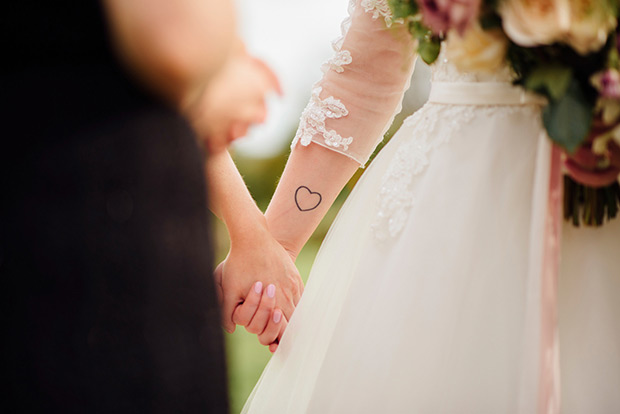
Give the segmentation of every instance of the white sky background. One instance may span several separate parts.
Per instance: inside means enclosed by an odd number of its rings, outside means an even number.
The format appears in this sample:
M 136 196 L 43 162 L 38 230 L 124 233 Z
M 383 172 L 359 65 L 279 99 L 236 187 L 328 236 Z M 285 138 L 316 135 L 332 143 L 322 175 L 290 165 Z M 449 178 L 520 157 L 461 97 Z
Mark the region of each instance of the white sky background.
M 348 0 L 236 0 L 240 32 L 250 53 L 266 62 L 278 76 L 284 93 L 282 97 L 273 96 L 268 99 L 269 114 L 266 123 L 252 128 L 248 136 L 234 144 L 235 149 L 245 155 L 264 157 L 276 154 L 289 143 L 297 127 L 301 113 L 309 98 L 312 85 L 322 76 L 320 65 L 334 54 L 330 42 L 341 35 L 340 25 L 347 15 Z M 412 100 L 419 101 L 418 95 L 425 97 L 428 93 L 428 70 L 418 70 L 422 65 L 418 62 L 416 72 L 422 72 L 422 87 Z

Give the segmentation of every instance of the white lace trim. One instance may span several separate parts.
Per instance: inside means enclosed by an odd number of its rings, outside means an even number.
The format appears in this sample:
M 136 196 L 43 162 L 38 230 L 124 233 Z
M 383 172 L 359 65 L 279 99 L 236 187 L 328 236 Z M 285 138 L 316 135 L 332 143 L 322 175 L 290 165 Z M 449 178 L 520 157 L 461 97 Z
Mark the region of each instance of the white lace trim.
M 339 51 L 336 51 L 336 54 L 326 62 L 323 64 L 322 69 L 324 73 L 331 69 L 338 73 L 342 73 L 344 70 L 343 66 L 352 63 L 352 56 L 348 50 L 343 50 Z
M 342 118 L 348 115 L 348 111 L 341 101 L 331 96 L 322 101 L 319 97 L 322 88 L 315 85 L 312 94 L 311 99 L 302 114 L 299 127 L 291 145 L 291 149 L 299 142 L 304 146 L 308 146 L 314 137 L 321 134 L 325 145 L 332 148 L 340 148 L 346 152 L 353 141 L 353 137 L 342 138 L 335 130 L 328 130 L 325 125 L 325 120 Z M 349 4 L 348 17 L 341 23 L 341 36 L 333 41 L 331 45 L 336 54 L 322 65 L 323 73 L 333 69 L 336 73 L 344 73 L 344 66 L 351 64 L 353 60 L 351 53 L 342 47 L 346 35 L 351 25 L 353 15 L 355 8 L 355 0 L 350 0 Z M 387 0 L 361 0 L 360 4 L 366 13 L 373 13 L 372 18 L 376 19 L 382 16 L 389 28 L 395 21 Z
M 301 116 L 299 128 L 292 143 L 292 148 L 299 142 L 304 146 L 308 146 L 315 136 L 320 135 L 323 137 L 326 146 L 336 148 L 342 148 L 343 151 L 347 151 L 349 146 L 353 141 L 353 137 L 344 138 L 338 134 L 335 130 L 327 130 L 325 123 L 326 119 L 338 119 L 348 115 L 348 111 L 341 101 L 331 96 L 321 100 L 319 96 L 322 90 L 321 86 L 313 89 L 310 101 Z
M 372 226 L 376 238 L 380 240 L 396 237 L 403 230 L 409 215 L 409 210 L 416 202 L 412 187 L 416 177 L 423 173 L 428 165 L 431 151 L 449 141 L 449 137 L 453 136 L 459 128 L 471 122 L 474 117 L 507 116 L 512 113 L 523 110 L 523 106 L 491 106 L 483 107 L 471 105 L 450 105 L 429 103 L 405 120 L 401 128 L 405 128 L 415 126 L 414 132 L 410 132 L 415 138 L 401 144 L 395 154 L 393 162 L 384 175 L 381 187 L 377 197 L 378 209 L 377 214 Z M 533 115 L 535 116 L 536 107 L 532 107 Z
M 341 35 L 332 41 L 332 48 L 336 55 L 323 64 L 322 69 L 324 73 L 330 69 L 334 70 L 338 73 L 342 73 L 344 70 L 343 66 L 352 63 L 352 56 L 348 50 L 342 50 L 342 46 L 345 37 L 351 25 L 352 17 L 355 7 L 355 0 L 350 0 L 348 10 L 348 15 L 341 24 Z
M 343 138 L 334 130 L 327 130 L 325 123 L 325 119 L 338 119 L 348 115 L 348 111 L 341 101 L 331 96 L 321 101 L 319 96 L 323 88 L 316 83 L 312 91 L 311 99 L 301 115 L 299 127 L 291 144 L 292 149 L 299 142 L 304 146 L 308 146 L 317 135 L 322 136 L 325 146 L 333 148 L 340 148 L 346 152 L 353 141 L 353 137 Z M 333 70 L 338 73 L 344 72 L 344 66 L 352 63 L 352 57 L 350 51 L 341 49 L 352 20 L 352 16 L 355 6 L 355 0 L 350 0 L 347 18 L 341 23 L 341 35 L 332 42 L 332 47 L 336 54 L 322 65 L 322 72 Z
M 394 20 L 392 12 L 388 4 L 388 0 L 361 0 L 360 5 L 364 8 L 365 12 L 373 12 L 373 19 L 377 19 L 380 15 L 383 17 L 387 26 L 389 27 L 395 22 L 401 21 L 401 19 Z

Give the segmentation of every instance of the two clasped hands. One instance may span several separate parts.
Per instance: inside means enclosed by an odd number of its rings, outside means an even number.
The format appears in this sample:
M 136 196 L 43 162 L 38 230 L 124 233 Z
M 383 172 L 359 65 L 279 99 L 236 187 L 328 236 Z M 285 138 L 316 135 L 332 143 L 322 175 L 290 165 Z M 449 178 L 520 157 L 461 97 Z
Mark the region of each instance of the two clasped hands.
M 264 121 L 266 115 L 265 94 L 280 91 L 277 78 L 265 64 L 249 55 L 236 35 L 234 11 L 232 2 L 217 0 L 194 2 L 190 1 L 142 0 L 137 1 L 107 0 L 105 4 L 119 53 L 138 78 L 154 92 L 179 109 L 192 124 L 199 139 L 208 150 L 209 158 L 206 167 L 211 209 L 225 222 L 232 243 L 228 258 L 214 270 L 220 300 L 224 327 L 229 332 L 234 331 L 236 324 L 245 326 L 249 332 L 257 334 L 260 342 L 274 351 L 302 294 L 303 284 L 294 263 L 296 256 L 322 215 L 318 212 L 312 216 L 304 230 L 283 236 L 284 232 L 291 233 L 290 225 L 298 220 L 296 216 L 289 215 L 288 221 L 282 219 L 282 206 L 263 214 L 256 206 L 226 149 L 232 140 L 244 136 L 251 125 Z M 566 159 L 566 168 L 575 179 L 592 186 L 604 186 L 616 180 L 620 169 L 620 148 L 613 143 L 607 156 L 601 157 L 585 147 Z M 329 167 L 331 154 L 321 154 L 322 165 L 305 178 L 310 179 Z M 352 163 L 348 171 L 342 168 L 328 173 L 347 175 L 358 167 Z M 312 154 L 313 149 L 309 148 L 297 158 Z M 273 228 L 279 228 L 278 237 L 272 237 Z M 601 169 L 601 158 L 607 164 Z M 339 165 L 349 161 L 338 160 Z
M 279 91 L 277 79 L 263 63 L 247 55 L 243 48 L 238 48 L 236 62 L 225 65 L 228 69 L 214 79 L 207 91 L 202 105 L 199 129 L 204 126 L 206 142 L 210 149 L 211 156 L 207 165 L 207 173 L 210 189 L 212 210 L 226 223 L 231 241 L 231 248 L 226 260 L 215 269 L 215 278 L 219 294 L 224 328 L 232 333 L 237 325 L 245 326 L 249 332 L 257 335 L 260 342 L 274 352 L 300 298 L 303 291 L 303 284 L 294 263 L 301 246 L 285 239 L 273 237 L 270 230 L 277 226 L 278 214 L 270 214 L 269 209 L 265 217 L 255 205 L 225 147 L 231 140 L 244 135 L 250 125 L 262 121 L 265 115 L 264 94 L 272 90 Z M 612 142 L 606 156 L 596 155 L 589 146 L 585 146 L 574 154 L 567 154 L 565 164 L 568 171 L 576 180 L 594 187 L 609 185 L 616 180 L 620 169 L 620 148 Z M 603 170 L 600 165 L 602 158 L 609 163 Z M 244 72 L 244 77 L 235 75 Z
M 248 54 L 242 43 L 237 39 L 233 43 L 230 55 L 219 71 L 212 77 L 199 100 L 188 107 L 187 113 L 209 154 L 206 166 L 206 175 L 209 188 L 210 209 L 226 224 L 231 242 L 231 248 L 226 260 L 217 267 L 214 274 L 220 303 L 224 329 L 232 334 L 236 325 L 245 326 L 249 332 L 257 335 L 260 342 L 274 352 L 303 291 L 303 283 L 294 263 L 298 252 L 284 247 L 270 233 L 267 219 L 257 207 L 227 150 L 227 146 L 235 139 L 245 136 L 250 126 L 264 121 L 266 116 L 265 96 L 270 93 L 281 93 L 277 78 L 267 65 Z
M 129 68 L 143 84 L 179 110 L 191 123 L 200 142 L 208 154 L 205 170 L 209 191 L 210 208 L 227 226 L 231 242 L 231 250 L 226 260 L 216 269 L 215 274 L 225 330 L 233 332 L 236 324 L 245 326 L 251 332 L 257 334 L 260 342 L 274 351 L 303 290 L 303 283 L 294 264 L 299 249 L 284 248 L 269 232 L 267 219 L 255 204 L 227 150 L 232 141 L 245 135 L 251 125 L 263 122 L 266 116 L 265 96 L 270 93 L 281 93 L 277 78 L 267 65 L 249 54 L 236 33 L 236 19 L 232 2 L 218 0 L 194 1 L 140 0 L 134 1 L 108 0 L 104 3 L 111 22 L 112 31 L 119 53 Z

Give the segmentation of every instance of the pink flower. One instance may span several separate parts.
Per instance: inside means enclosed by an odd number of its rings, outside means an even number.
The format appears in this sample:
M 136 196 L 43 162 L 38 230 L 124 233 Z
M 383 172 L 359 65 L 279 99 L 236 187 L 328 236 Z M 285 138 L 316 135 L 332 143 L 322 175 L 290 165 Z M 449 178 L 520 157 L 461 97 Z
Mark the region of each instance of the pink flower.
M 599 115 L 604 125 L 616 125 L 615 134 L 615 138 L 620 141 L 620 72 L 615 69 L 606 69 L 591 76 L 591 83 L 599 93 L 595 110 Z
M 423 21 L 435 34 L 446 33 L 451 29 L 455 29 L 461 36 L 469 26 L 478 16 L 481 4 L 481 0 L 420 0 L 419 5 L 421 9 L 423 17 Z
M 620 100 L 620 72 L 615 69 L 608 69 L 595 75 L 591 78 L 592 83 L 600 93 L 601 98 Z

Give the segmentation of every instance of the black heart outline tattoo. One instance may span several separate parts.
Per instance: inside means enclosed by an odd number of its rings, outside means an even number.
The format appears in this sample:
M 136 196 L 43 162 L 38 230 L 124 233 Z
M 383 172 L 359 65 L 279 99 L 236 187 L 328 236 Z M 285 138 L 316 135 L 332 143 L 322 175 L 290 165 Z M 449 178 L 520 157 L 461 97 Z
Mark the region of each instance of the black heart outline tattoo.
M 295 202 L 297 207 L 301 212 L 305 212 L 314 210 L 315 209 L 320 205 L 322 201 L 322 197 L 320 193 L 311 191 L 308 187 L 304 186 L 299 186 L 301 187 L 298 187 L 295 193 Z M 303 189 L 305 189 L 311 196 L 313 195 L 317 195 L 318 197 L 318 202 L 312 206 L 308 208 L 304 208 L 300 205 L 299 198 L 299 192 Z

